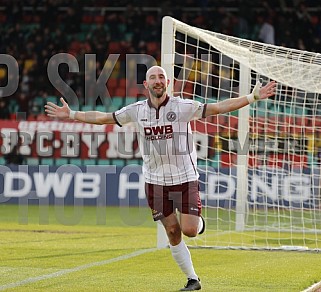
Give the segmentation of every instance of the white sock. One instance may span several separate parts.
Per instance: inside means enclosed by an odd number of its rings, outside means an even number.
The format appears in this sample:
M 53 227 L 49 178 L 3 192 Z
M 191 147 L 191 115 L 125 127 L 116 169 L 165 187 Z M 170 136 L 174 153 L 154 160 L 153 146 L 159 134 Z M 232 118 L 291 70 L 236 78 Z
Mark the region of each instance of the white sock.
M 202 218 L 200 217 L 199 217 L 198 232 L 199 233 L 203 228 L 203 224 L 204 226 Z
M 191 258 L 190 252 L 187 247 L 184 241 L 182 240 L 178 245 L 174 246 L 170 245 L 171 252 L 173 257 L 178 265 L 182 271 L 188 277 L 186 278 L 198 280 L 198 277 L 195 272 Z

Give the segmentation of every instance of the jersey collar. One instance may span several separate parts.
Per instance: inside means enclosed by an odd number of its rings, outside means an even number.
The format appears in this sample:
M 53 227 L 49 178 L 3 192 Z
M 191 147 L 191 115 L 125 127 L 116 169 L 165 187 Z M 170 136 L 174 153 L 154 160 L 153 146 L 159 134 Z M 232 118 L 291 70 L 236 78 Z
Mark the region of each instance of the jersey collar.
M 158 109 L 160 109 L 161 106 L 166 106 L 167 102 L 168 104 L 169 99 L 169 95 L 166 95 L 166 97 L 164 101 L 159 105 Z M 149 107 L 157 109 L 152 103 L 149 97 L 148 99 L 148 103 Z

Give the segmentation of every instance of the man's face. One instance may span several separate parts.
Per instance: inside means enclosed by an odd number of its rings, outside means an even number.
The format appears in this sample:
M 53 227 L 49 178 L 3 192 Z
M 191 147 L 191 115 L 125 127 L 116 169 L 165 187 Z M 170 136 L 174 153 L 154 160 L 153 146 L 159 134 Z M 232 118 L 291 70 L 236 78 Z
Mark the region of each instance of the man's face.
M 154 68 L 153 68 L 148 72 L 146 77 L 147 77 L 146 81 L 144 83 L 149 92 L 153 97 L 160 98 L 166 93 L 167 89 L 168 82 L 165 71 L 162 68 L 156 67 Z

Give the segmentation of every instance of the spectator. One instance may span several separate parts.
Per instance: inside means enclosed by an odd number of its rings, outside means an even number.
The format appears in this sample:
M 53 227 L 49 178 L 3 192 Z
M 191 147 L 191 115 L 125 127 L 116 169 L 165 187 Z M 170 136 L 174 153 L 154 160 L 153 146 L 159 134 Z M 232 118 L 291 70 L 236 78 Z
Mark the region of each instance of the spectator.
M 111 39 L 111 35 L 109 31 L 109 30 L 106 29 L 102 23 L 98 23 L 94 30 L 88 35 L 88 39 L 90 46 L 94 51 L 96 55 L 97 60 L 100 64 L 104 64 L 107 56 L 108 49 L 108 45 Z
M 8 106 L 7 99 L 3 97 L 0 97 L 0 119 L 9 119 L 10 115 L 9 109 Z
M 20 165 L 25 164 L 25 157 L 21 154 L 19 150 L 20 148 L 20 141 L 18 144 L 13 147 L 11 152 L 5 155 L 4 157 L 6 164 L 13 164 Z
M 296 9 L 296 37 L 301 39 L 303 44 L 299 43 L 302 48 L 302 44 L 306 49 L 307 50 L 311 50 L 313 47 L 313 27 L 311 22 L 312 18 L 304 2 L 301 2 Z
M 261 25 L 258 36 L 258 40 L 265 43 L 274 45 L 275 43 L 275 30 L 273 24 L 272 18 L 271 16 L 267 16 L 259 15 L 258 19 L 258 23 L 261 24 Z

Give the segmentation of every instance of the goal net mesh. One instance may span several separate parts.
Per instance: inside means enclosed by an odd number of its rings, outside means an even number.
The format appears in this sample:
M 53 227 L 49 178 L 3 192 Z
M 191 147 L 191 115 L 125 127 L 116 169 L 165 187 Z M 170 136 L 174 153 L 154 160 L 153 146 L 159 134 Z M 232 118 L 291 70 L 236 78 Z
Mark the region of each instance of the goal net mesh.
M 200 175 L 200 192 L 203 203 L 203 212 L 207 225 L 206 233 L 188 242 L 189 245 L 226 248 L 273 249 L 319 249 L 321 245 L 320 185 L 321 133 L 321 55 L 313 53 L 259 43 L 216 33 L 187 25 L 172 18 L 164 17 L 163 24 L 162 64 L 174 80 L 171 90 L 173 95 L 206 103 L 214 103 L 250 93 L 258 79 L 264 84 L 272 80 L 277 81 L 277 93 L 273 98 L 255 103 L 238 111 L 209 117 L 205 119 L 191 122 L 198 154 L 198 164 Z M 246 159 L 242 166 L 242 157 Z

